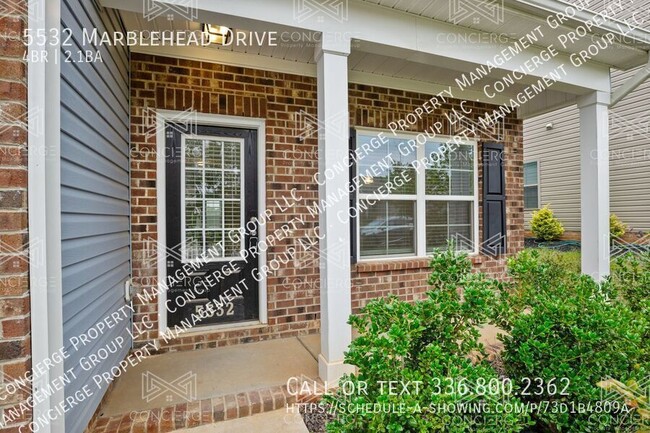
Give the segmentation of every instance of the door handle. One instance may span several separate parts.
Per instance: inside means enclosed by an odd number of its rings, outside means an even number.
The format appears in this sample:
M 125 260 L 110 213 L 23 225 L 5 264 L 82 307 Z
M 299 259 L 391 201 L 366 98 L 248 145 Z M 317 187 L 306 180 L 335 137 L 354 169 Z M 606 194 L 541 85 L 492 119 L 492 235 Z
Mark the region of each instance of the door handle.
M 250 231 L 250 235 L 252 236 L 256 236 L 257 234 L 257 229 L 256 218 L 254 217 L 250 217 L 249 220 L 249 225 L 250 223 L 253 228 Z

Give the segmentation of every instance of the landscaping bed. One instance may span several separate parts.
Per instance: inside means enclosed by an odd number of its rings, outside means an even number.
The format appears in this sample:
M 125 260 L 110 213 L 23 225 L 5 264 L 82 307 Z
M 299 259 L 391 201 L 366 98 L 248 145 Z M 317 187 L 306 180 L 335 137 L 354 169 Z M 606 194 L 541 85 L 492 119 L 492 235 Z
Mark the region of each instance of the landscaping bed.
M 392 297 L 371 301 L 360 314 L 349 319 L 359 336 L 351 343 L 345 361 L 358 368 L 359 374 L 346 376 L 341 383 L 354 385 L 348 389 L 363 389 L 364 393 L 339 391 L 324 397 L 324 402 L 337 410 L 329 412 L 317 407 L 303 408 L 303 417 L 310 432 L 350 433 L 407 432 L 482 432 L 486 433 L 551 432 L 585 433 L 598 432 L 641 432 L 650 422 L 647 397 L 650 378 L 650 255 L 630 254 L 613 261 L 611 278 L 601 284 L 580 273 L 580 255 L 575 246 L 568 242 L 555 244 L 556 248 L 527 249 L 508 262 L 511 281 L 501 282 L 472 271 L 470 260 L 452 249 L 436 253 L 432 259 L 429 298 L 413 304 Z M 506 331 L 499 337 L 504 347 L 497 357 L 489 357 L 479 338 L 478 328 L 486 323 Z M 417 384 L 417 392 L 390 393 L 384 385 L 391 382 Z
M 525 248 L 544 248 L 562 252 L 576 251 L 580 251 L 581 246 L 580 241 L 570 240 L 542 241 L 538 240 L 534 238 L 525 238 Z

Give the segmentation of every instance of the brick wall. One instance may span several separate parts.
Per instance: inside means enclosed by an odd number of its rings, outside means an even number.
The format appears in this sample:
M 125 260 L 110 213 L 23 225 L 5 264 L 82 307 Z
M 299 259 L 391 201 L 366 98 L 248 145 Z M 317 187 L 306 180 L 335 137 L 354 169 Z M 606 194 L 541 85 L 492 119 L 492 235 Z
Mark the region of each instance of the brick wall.
M 317 226 L 317 219 L 309 215 L 306 207 L 314 204 L 318 197 L 318 189 L 313 177 L 317 170 L 317 139 L 311 136 L 302 142 L 297 139 L 300 132 L 295 116 L 301 110 L 316 116 L 316 78 L 202 62 L 138 54 L 133 54 L 131 67 L 132 127 L 132 206 L 133 270 L 134 282 L 138 291 L 149 290 L 156 285 L 156 269 L 146 257 L 151 252 L 146 249 L 150 239 L 157 239 L 156 178 L 155 137 L 146 137 L 145 107 L 152 109 L 186 110 L 190 108 L 205 113 L 266 118 L 266 181 L 267 207 L 275 211 L 275 201 L 288 196 L 294 187 L 303 201 L 288 212 L 274 213 L 267 227 L 267 234 L 280 228 L 298 214 L 303 216 L 305 225 L 292 233 L 292 237 L 269 249 L 267 261 L 280 257 L 290 245 L 300 250 L 299 239 L 308 238 L 310 231 Z M 268 325 L 248 329 L 187 335 L 163 346 L 161 350 L 177 350 L 208 347 L 316 332 L 319 327 L 319 286 L 318 261 L 315 257 L 283 268 L 268 278 Z M 357 264 L 353 269 L 353 308 L 358 309 L 369 298 L 394 293 L 408 299 L 414 299 L 426 291 L 427 260 L 404 260 Z M 351 126 L 382 127 L 408 113 L 432 96 L 376 87 L 350 84 Z M 521 123 L 512 117 L 505 122 L 508 223 L 508 250 L 512 252 L 523 248 L 523 193 L 521 133 Z M 477 256 L 474 261 L 477 268 L 496 274 L 503 272 L 503 261 Z M 157 305 L 154 299 L 150 304 L 136 304 L 136 323 L 146 317 L 157 321 Z M 418 130 L 438 120 L 443 120 L 444 111 L 461 105 L 447 105 L 413 129 Z M 157 330 L 141 335 L 137 345 L 156 338 Z M 490 106 L 474 102 L 471 106 L 477 116 Z
M 429 264 L 425 258 L 414 260 L 393 260 L 359 263 L 353 267 L 352 292 L 352 310 L 357 311 L 371 299 L 394 294 L 405 300 L 421 299 L 428 288 L 427 283 Z M 390 122 L 400 119 L 431 98 L 431 95 L 421 94 L 399 90 L 352 84 L 350 90 L 351 125 L 387 129 Z M 504 161 L 506 176 L 507 246 L 508 255 L 521 250 L 524 245 L 523 214 L 523 157 L 522 122 L 514 116 L 509 116 L 503 123 Z M 432 114 L 411 127 L 411 132 L 425 131 L 437 122 L 443 123 L 443 130 L 440 135 L 452 135 L 459 132 L 458 127 L 453 127 L 445 116 L 445 112 L 455 109 L 457 113 L 462 113 L 459 99 L 450 104 L 443 104 L 443 108 L 435 110 Z M 495 277 L 505 277 L 505 257 L 495 259 L 485 256 L 472 257 L 474 268 Z M 479 239 L 483 240 L 482 175 L 482 144 L 480 140 L 495 141 L 495 135 L 478 136 L 479 214 Z M 478 123 L 478 116 L 492 110 L 494 106 L 476 102 L 467 101 L 464 105 L 471 113 L 466 115 L 468 119 Z
M 25 47 L 20 37 L 25 26 L 25 16 L 9 16 L 0 17 L 0 111 L 0 365 L 5 383 L 22 376 L 31 368 L 29 292 L 28 275 L 27 166 L 27 130 L 20 124 L 26 119 L 27 89 L 26 66 L 22 59 Z M 27 390 L 5 397 L 0 404 L 0 415 L 9 408 L 28 398 Z M 32 418 L 30 412 L 2 427 L 0 431 L 15 431 Z M 15 11 L 27 10 L 26 5 L 15 4 Z
M 310 181 L 317 170 L 317 159 L 306 160 L 303 155 L 315 154 L 317 139 L 308 139 L 303 143 L 296 143 L 294 127 L 291 122 L 291 113 L 307 110 L 314 113 L 316 109 L 316 84 L 314 79 L 292 75 L 177 59 L 134 54 L 132 58 L 132 167 L 132 182 L 133 275 L 136 286 L 143 290 L 156 284 L 156 269 L 142 258 L 149 253 L 147 249 L 148 239 L 157 239 L 156 206 L 155 137 L 146 138 L 146 121 L 143 117 L 143 107 L 176 110 L 192 109 L 206 113 L 266 118 L 267 202 L 274 214 L 267 226 L 267 234 L 280 228 L 298 214 L 307 215 L 307 205 L 313 205 L 318 196 L 317 185 Z M 243 330 L 188 336 L 172 342 L 168 346 L 175 349 L 216 346 L 318 331 L 319 294 L 318 283 L 318 262 L 312 260 L 307 266 L 285 267 L 268 278 L 268 325 Z M 306 238 L 317 223 L 317 219 L 306 215 L 304 228 L 292 233 L 293 238 L 285 240 L 269 248 L 267 255 L 268 262 L 277 258 L 290 246 L 297 247 L 299 239 Z M 289 195 L 294 187 L 302 199 L 301 204 L 286 212 L 277 212 L 275 202 Z M 135 323 L 146 316 L 157 319 L 157 305 L 153 302 L 147 305 L 136 305 Z M 156 336 L 157 330 L 141 336 L 140 343 Z

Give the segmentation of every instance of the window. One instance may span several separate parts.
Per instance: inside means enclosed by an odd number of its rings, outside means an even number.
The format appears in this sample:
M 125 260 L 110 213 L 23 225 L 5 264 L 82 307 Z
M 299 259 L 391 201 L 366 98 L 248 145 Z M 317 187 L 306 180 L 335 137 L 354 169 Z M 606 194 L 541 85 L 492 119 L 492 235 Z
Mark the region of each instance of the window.
M 537 160 L 532 162 L 528 162 L 524 164 L 524 209 L 535 209 L 539 208 L 539 177 L 538 164 Z
M 218 251 L 223 258 L 239 257 L 243 249 L 243 237 L 238 236 L 238 231 L 243 224 L 241 204 L 243 200 L 242 193 L 242 140 L 230 138 L 183 136 L 182 172 L 181 176 L 182 188 L 181 212 L 183 256 L 184 261 L 195 260 L 208 250 Z
M 475 252 L 474 242 L 477 237 L 477 204 L 476 144 L 469 141 L 458 145 L 446 142 L 444 138 L 416 144 L 415 135 L 394 136 L 390 133 L 359 131 L 357 135 L 357 172 L 359 177 L 358 200 L 358 216 L 359 258 L 368 258 L 412 256 L 424 256 L 435 248 L 446 248 L 448 239 L 453 239 L 459 249 Z

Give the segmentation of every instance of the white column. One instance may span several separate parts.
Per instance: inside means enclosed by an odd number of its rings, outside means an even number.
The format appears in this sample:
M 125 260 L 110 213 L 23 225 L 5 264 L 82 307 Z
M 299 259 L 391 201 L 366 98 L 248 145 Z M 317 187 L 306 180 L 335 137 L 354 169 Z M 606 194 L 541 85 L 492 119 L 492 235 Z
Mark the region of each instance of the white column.
M 350 248 L 349 207 L 349 173 L 347 168 L 349 119 L 348 112 L 348 74 L 347 57 L 350 51 L 349 41 L 325 42 L 332 39 L 323 34 L 323 42 L 315 49 L 315 59 L 317 63 L 318 116 L 319 196 L 321 201 L 331 197 L 341 197 L 333 203 L 330 199 L 320 214 L 319 227 L 321 236 L 320 245 L 321 352 L 319 356 L 319 377 L 332 385 L 345 373 L 353 370 L 343 363 L 344 353 L 351 341 L 351 327 L 346 323 L 351 312 L 351 272 L 349 256 Z M 324 176 L 327 170 L 336 174 L 328 179 Z
M 609 93 L 597 91 L 579 98 L 578 105 L 580 112 L 581 187 L 581 249 L 582 273 L 592 276 L 598 282 L 610 273 L 609 196 L 609 149 L 608 108 L 610 101 Z

